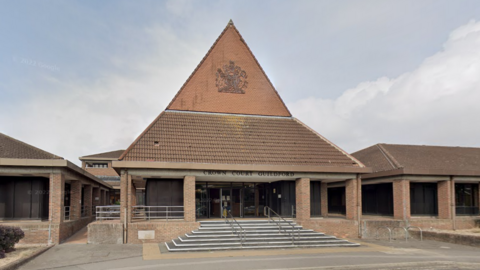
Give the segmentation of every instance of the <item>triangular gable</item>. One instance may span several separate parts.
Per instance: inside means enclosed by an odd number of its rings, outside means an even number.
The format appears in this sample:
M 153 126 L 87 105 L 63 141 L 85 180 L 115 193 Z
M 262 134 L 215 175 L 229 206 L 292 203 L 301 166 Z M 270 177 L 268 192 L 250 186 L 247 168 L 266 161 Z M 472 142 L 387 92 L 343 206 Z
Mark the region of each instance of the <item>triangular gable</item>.
M 223 113 L 257 115 L 281 116 L 290 117 L 290 113 L 258 62 L 231 20 L 217 40 L 168 106 L 166 110 L 193 111 Z

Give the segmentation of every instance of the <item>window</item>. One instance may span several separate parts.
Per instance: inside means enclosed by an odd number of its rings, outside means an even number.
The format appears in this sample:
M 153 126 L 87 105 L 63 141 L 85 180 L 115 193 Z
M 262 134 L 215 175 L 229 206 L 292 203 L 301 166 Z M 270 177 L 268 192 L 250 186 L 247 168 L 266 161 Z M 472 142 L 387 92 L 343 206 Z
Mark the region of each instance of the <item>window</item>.
M 455 189 L 456 211 L 456 215 L 479 215 L 479 205 L 478 184 L 455 184 Z

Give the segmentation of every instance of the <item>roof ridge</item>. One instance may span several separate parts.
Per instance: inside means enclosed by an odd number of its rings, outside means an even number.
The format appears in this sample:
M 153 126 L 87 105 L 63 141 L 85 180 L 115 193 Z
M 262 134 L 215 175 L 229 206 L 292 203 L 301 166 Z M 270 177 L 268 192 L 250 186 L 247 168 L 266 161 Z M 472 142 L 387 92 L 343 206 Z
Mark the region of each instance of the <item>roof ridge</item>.
M 403 167 L 394 157 L 383 145 L 379 143 L 377 146 L 381 152 L 390 164 L 392 167 L 397 168 L 401 168 Z
M 64 158 L 57 155 L 51 153 L 39 148 L 27 143 L 14 138 L 7 135 L 3 133 L 0 133 L 0 135 L 2 135 L 7 138 L 16 142 L 24 145 L 31 148 L 36 151 L 43 153 L 43 154 L 52 155 L 53 158 L 58 159 L 64 159 Z
M 239 35 L 241 42 L 243 42 L 249 53 L 252 57 L 266 79 L 274 91 L 276 96 L 282 104 L 286 111 L 288 112 L 289 116 L 293 116 L 291 113 L 276 89 L 265 72 L 253 53 L 247 44 L 243 37 L 235 26 L 231 18 L 227 25 L 217 38 L 213 44 L 193 71 L 171 101 L 166 108 L 166 111 L 173 104 L 184 89 L 193 76 L 203 64 L 212 51 L 229 28 L 229 27 L 233 27 L 233 30 Z
M 139 140 L 147 133 L 160 118 L 165 112 L 166 111 L 162 111 L 151 123 L 135 140 L 123 153 L 118 159 L 118 160 L 122 160 L 130 151 Z
M 292 117 L 293 119 L 294 120 L 312 132 L 318 136 L 323 140 L 339 151 L 341 152 L 357 164 L 361 167 L 363 168 L 366 167 L 364 164 L 354 157 L 345 151 L 329 140 L 327 139 L 316 131 L 311 128 L 305 124 L 301 121 L 294 117 Z

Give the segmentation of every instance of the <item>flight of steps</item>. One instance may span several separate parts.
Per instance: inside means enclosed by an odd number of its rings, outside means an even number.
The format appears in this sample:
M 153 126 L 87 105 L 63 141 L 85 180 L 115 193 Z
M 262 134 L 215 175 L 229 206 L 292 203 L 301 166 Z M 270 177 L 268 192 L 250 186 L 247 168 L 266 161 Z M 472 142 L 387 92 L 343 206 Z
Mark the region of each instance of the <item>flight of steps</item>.
M 223 221 L 200 221 L 201 225 L 199 229 L 164 244 L 170 252 L 204 251 L 225 250 L 258 249 L 293 248 L 320 247 L 355 247 L 360 245 L 342 239 L 305 229 L 290 220 L 274 223 L 267 220 L 243 220 L 238 222 L 246 232 L 243 245 L 240 238 L 231 227 L 230 223 Z M 235 224 L 238 234 L 240 231 L 239 225 Z M 294 243 L 292 243 L 292 230 L 295 238 Z M 279 224 L 282 229 L 279 234 Z

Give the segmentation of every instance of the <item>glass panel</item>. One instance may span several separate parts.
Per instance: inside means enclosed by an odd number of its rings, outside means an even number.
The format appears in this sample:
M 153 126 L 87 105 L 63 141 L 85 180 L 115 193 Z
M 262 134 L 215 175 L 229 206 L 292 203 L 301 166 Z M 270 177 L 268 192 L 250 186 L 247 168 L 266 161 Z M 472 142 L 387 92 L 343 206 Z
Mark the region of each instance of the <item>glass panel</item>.
M 207 188 L 207 184 L 205 183 L 197 182 L 195 191 L 196 195 L 195 194 L 196 216 L 198 218 L 207 218 L 208 216 L 209 201 L 208 197 Z
M 241 199 L 241 189 L 237 188 L 233 188 L 235 189 L 232 189 L 232 195 L 231 199 L 232 209 L 231 209 L 233 217 L 240 217 L 241 215 L 242 200 Z
M 210 201 L 209 199 L 210 205 L 210 210 L 209 208 L 210 213 L 209 217 L 214 218 L 219 218 L 222 216 L 221 213 L 221 204 L 220 189 L 216 188 L 209 188 L 209 195 Z
M 231 190 L 227 188 L 223 188 L 222 190 L 221 188 L 221 197 L 222 205 L 221 203 L 222 211 L 222 216 L 220 217 L 224 217 L 227 216 L 227 212 L 232 210 L 231 207 Z
M 255 217 L 256 215 L 255 196 L 255 188 L 246 187 L 244 190 L 244 199 L 243 216 L 246 217 Z

